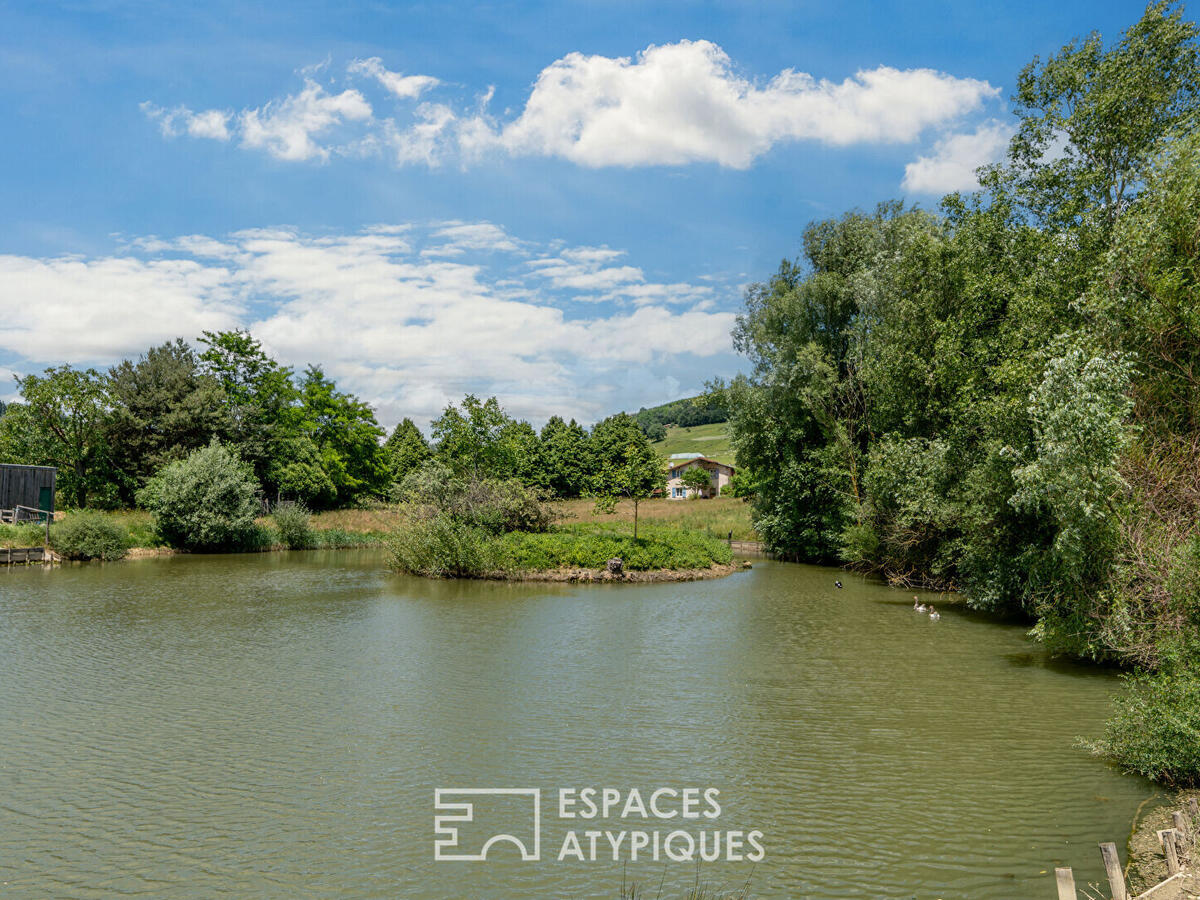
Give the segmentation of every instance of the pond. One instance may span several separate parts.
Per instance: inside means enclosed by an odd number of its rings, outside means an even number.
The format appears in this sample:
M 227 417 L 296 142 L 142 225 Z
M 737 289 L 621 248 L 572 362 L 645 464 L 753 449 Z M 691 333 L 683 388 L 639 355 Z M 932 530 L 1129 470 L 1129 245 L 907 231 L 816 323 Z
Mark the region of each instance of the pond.
M 913 596 L 833 570 L 769 562 L 723 580 L 683 584 L 594 586 L 421 581 L 388 574 L 378 554 L 364 551 L 169 558 L 0 572 L 0 892 L 6 897 L 381 897 L 503 899 L 617 897 L 624 883 L 641 882 L 645 897 L 681 898 L 694 879 L 768 898 L 1051 898 L 1054 864 L 1072 865 L 1081 881 L 1101 879 L 1096 841 L 1122 839 L 1149 784 L 1118 775 L 1073 745 L 1101 728 L 1118 682 L 1111 672 L 1053 662 L 1016 627 L 944 607 L 937 623 L 911 609 Z M 540 789 L 540 860 L 525 860 L 511 842 L 492 845 L 486 862 L 434 860 L 434 791 L 467 788 Z M 760 831 L 764 858 L 695 863 L 651 854 L 652 843 L 630 862 L 635 831 L 664 838 L 676 829 L 696 836 Z M 492 833 L 532 836 L 529 796 L 475 797 L 476 820 L 460 823 L 463 853 Z M 559 790 L 619 789 L 608 817 L 561 819 Z M 683 819 L 682 790 L 716 789 L 720 816 Z M 633 788 L 647 801 L 657 789 L 664 819 L 620 816 Z M 628 833 L 615 861 L 607 835 L 591 860 L 586 831 Z M 579 838 L 585 857 L 558 858 L 569 832 Z

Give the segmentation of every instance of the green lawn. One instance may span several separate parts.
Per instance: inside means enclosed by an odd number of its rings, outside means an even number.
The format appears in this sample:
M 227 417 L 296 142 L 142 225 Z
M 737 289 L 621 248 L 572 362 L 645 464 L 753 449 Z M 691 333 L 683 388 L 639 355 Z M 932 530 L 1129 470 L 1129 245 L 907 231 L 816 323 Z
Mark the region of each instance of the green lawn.
M 668 426 L 666 439 L 651 444 L 654 450 L 665 457 L 676 453 L 693 452 L 730 465 L 735 465 L 734 455 L 730 443 L 726 422 L 688 427 Z

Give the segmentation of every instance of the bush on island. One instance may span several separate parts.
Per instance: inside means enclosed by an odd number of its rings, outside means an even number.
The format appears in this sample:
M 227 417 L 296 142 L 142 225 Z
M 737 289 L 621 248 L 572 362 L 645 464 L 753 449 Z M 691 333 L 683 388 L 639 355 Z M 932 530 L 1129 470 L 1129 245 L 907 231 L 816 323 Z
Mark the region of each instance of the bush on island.
M 258 496 L 260 488 L 251 468 L 225 447 L 215 441 L 207 447 L 193 451 L 186 459 L 166 465 L 147 484 L 139 494 L 139 501 L 154 514 L 156 530 L 173 547 L 196 551 L 212 551 L 257 548 L 261 543 L 261 531 L 255 523 L 260 507 Z

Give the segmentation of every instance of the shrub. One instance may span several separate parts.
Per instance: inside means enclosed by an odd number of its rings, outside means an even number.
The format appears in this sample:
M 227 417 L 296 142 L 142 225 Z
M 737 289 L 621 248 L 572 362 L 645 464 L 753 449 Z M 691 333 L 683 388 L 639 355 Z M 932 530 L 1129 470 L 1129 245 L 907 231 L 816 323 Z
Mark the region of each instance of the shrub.
M 72 512 L 66 520 L 53 526 L 51 532 L 51 546 L 63 557 L 76 560 L 89 560 L 96 559 L 108 561 L 118 560 L 125 556 L 129 545 L 129 532 L 109 517 L 97 512 Z
M 263 538 L 262 530 L 254 523 L 259 510 L 258 496 L 259 486 L 250 468 L 224 447 L 215 442 L 209 446 L 192 452 L 187 458 L 164 467 L 139 494 L 140 501 L 153 512 L 158 533 L 172 546 L 199 551 L 256 548 Z
M 444 514 L 406 524 L 393 534 L 387 544 L 390 565 L 395 571 L 429 577 L 480 577 L 501 570 L 504 566 L 497 551 L 497 540 L 490 532 Z
M 406 517 L 413 521 L 446 516 L 474 528 L 480 528 L 492 534 L 514 531 L 545 531 L 555 516 L 542 493 L 514 479 L 480 478 L 455 476 L 442 463 L 432 462 L 404 478 L 396 494 L 404 507 Z
M 1172 787 L 1200 786 L 1200 672 L 1182 670 L 1129 678 L 1127 691 L 1117 699 L 1117 711 L 1107 726 L 1105 737 L 1100 741 L 1088 745 L 1093 751 L 1110 759 L 1129 772 L 1140 774 Z
M 310 512 L 301 502 L 284 501 L 276 505 L 272 516 L 280 542 L 289 549 L 305 549 L 313 547 L 316 541 L 310 522 Z

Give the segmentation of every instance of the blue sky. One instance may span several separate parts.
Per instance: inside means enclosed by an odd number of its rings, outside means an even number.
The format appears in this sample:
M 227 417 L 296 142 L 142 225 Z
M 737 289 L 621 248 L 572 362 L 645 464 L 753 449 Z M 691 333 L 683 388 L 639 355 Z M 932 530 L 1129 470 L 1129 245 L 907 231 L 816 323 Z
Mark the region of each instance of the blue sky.
M 0 110 L 7 124 L 0 156 L 0 396 L 11 396 L 10 375 L 61 362 L 104 366 L 176 335 L 192 339 L 204 328 L 248 327 L 289 364 L 316 363 L 376 406 L 385 425 L 409 414 L 421 424 L 464 391 L 498 395 L 511 412 L 539 421 L 556 412 L 586 420 L 695 392 L 708 378 L 738 371 L 728 334 L 746 282 L 767 277 L 783 257 L 794 257 L 806 222 L 897 196 L 932 207 L 943 191 L 969 187 L 974 166 L 999 154 L 1011 127 L 1008 99 L 1021 66 L 1094 29 L 1113 39 L 1142 13 L 1138 3 L 571 3 L 479 4 L 339 2 L 169 4 L 110 2 L 0 4 Z

